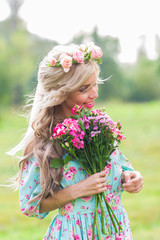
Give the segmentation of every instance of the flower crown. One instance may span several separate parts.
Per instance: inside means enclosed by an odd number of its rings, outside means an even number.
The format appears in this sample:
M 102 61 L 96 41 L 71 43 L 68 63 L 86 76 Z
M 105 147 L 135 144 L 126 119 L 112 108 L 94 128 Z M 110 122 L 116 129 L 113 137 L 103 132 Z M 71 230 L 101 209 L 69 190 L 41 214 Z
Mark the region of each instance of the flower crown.
M 68 72 L 73 64 L 84 63 L 84 62 L 89 60 L 97 62 L 99 65 L 102 61 L 101 58 L 103 54 L 101 48 L 95 45 L 92 42 L 90 43 L 78 45 L 73 45 L 72 49 L 73 48 L 71 52 L 62 53 L 59 58 L 60 59 L 57 59 L 50 54 L 48 57 L 47 62 L 48 66 L 55 67 L 62 67 L 64 71 L 64 72 Z

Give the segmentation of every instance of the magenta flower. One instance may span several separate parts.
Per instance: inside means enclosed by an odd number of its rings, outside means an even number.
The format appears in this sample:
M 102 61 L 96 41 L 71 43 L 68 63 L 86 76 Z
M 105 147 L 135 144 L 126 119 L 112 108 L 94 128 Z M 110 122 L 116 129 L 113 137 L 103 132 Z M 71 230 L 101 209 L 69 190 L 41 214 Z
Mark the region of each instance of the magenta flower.
M 85 127 L 85 129 L 88 129 L 90 125 L 90 120 L 84 115 L 82 119 L 81 119 L 83 123 L 83 124 Z
M 65 135 L 66 133 L 66 128 L 61 124 L 57 124 L 53 131 L 53 133 L 52 137 L 55 139 L 57 137 L 62 136 L 60 135 Z
M 84 141 L 81 141 L 79 138 L 75 137 L 71 140 L 73 143 L 73 144 L 77 149 L 84 148 Z
M 79 112 L 77 111 L 80 111 L 82 109 L 82 105 L 77 105 L 77 107 L 74 106 L 72 109 L 72 114 L 75 115 Z

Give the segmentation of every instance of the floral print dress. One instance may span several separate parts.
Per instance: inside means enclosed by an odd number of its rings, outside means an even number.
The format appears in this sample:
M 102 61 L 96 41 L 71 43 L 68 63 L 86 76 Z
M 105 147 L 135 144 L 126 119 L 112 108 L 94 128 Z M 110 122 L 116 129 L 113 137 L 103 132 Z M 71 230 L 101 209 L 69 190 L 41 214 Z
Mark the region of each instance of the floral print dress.
M 58 215 L 53 219 L 43 239 L 44 240 L 92 240 L 92 227 L 94 215 L 95 207 L 95 195 L 92 196 L 77 198 L 78 199 L 69 202 L 59 209 Z M 105 235 L 101 233 L 102 239 L 100 240 L 120 240 L 122 239 L 129 240 L 133 239 L 131 232 L 130 225 L 127 214 L 124 208 L 123 209 L 121 194 L 122 196 L 121 180 L 121 176 L 122 170 L 127 170 L 132 171 L 133 169 L 130 163 L 118 149 L 111 154 L 111 161 L 105 168 L 107 174 L 106 179 L 107 191 L 105 191 L 106 199 L 112 208 L 119 222 L 123 229 L 117 236 L 115 233 L 115 231 L 106 208 L 106 214 L 111 230 L 111 236 Z M 34 207 L 37 205 L 37 201 L 29 205 L 26 205 L 27 202 L 40 193 L 41 189 L 39 177 L 39 168 L 35 158 L 32 158 L 28 161 L 27 161 L 23 172 L 20 189 L 20 199 L 21 211 L 26 215 L 32 217 L 36 217 L 40 219 L 45 218 L 48 214 L 48 212 L 44 213 L 39 213 L 39 207 L 33 211 Z M 71 161 L 66 165 L 62 169 L 63 174 L 61 184 L 61 188 L 64 188 L 76 183 L 83 179 L 89 177 L 78 161 Z M 98 223 L 101 230 L 101 218 L 100 209 L 98 209 Z M 95 228 L 95 239 L 99 240 L 98 239 L 98 234 Z

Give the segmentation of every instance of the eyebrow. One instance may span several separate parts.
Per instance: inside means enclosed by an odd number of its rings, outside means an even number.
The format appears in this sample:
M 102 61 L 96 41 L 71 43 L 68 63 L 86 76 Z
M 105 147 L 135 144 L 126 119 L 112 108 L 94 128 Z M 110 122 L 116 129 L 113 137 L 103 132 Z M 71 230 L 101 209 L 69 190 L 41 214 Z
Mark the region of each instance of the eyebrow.
M 85 87 L 89 87 L 90 85 L 91 84 L 86 84 L 81 86 L 80 87 L 80 88 Z

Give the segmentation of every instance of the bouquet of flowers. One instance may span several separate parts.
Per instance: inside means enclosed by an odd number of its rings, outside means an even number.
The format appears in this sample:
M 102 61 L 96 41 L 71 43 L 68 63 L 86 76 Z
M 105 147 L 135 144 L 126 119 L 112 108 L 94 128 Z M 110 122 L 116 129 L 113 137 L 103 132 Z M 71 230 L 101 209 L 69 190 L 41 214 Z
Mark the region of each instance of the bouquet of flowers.
M 64 159 L 53 159 L 50 166 L 56 168 L 62 167 L 70 161 L 73 160 L 79 161 L 82 166 L 89 175 L 99 172 L 105 169 L 106 165 L 111 161 L 110 155 L 117 148 L 119 143 L 125 138 L 121 130 L 121 126 L 120 122 L 115 122 L 103 111 L 97 110 L 91 111 L 80 106 L 76 105 L 72 110 L 72 117 L 67 118 L 61 123 L 57 124 L 53 130 L 53 134 L 51 138 L 52 141 L 61 145 L 65 150 L 68 153 Z M 93 224 L 93 234 L 92 239 L 94 239 L 95 225 L 97 228 L 99 240 L 101 237 L 100 229 L 98 223 L 98 216 L 97 214 L 98 204 L 100 204 L 101 213 L 102 229 L 102 233 L 106 235 L 105 228 L 105 221 L 108 231 L 109 235 L 112 235 L 109 227 L 107 218 L 105 214 L 105 210 L 102 203 L 104 202 L 105 204 L 112 222 L 116 233 L 118 233 L 117 226 L 121 229 L 121 227 L 112 209 L 106 199 L 104 192 L 95 195 L 95 212 Z

